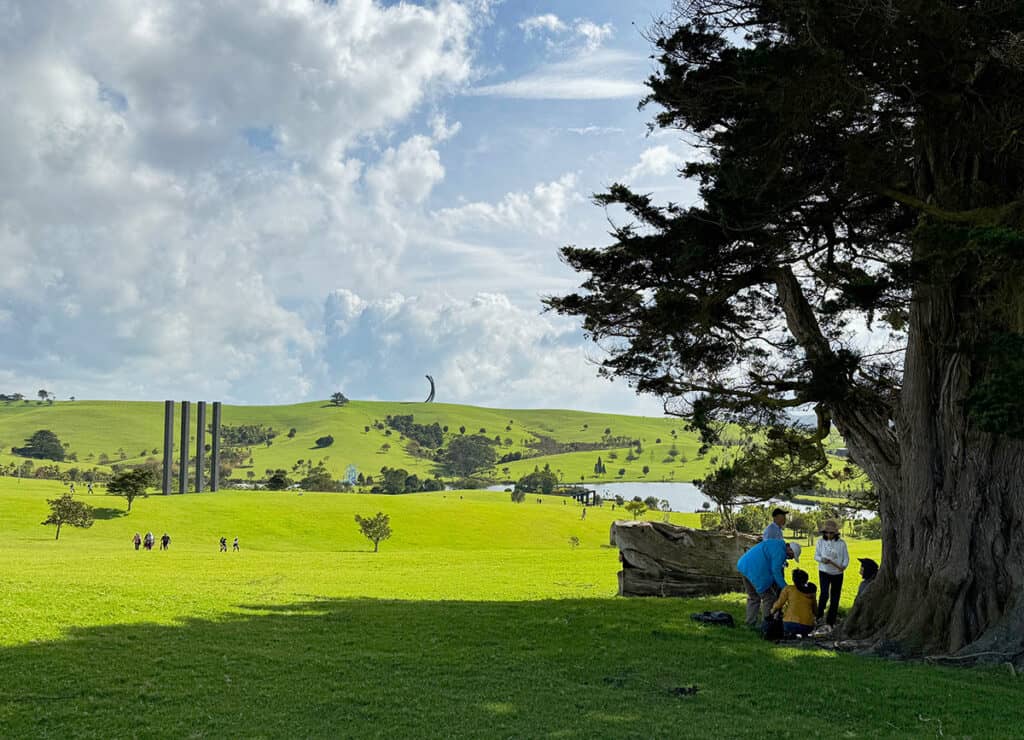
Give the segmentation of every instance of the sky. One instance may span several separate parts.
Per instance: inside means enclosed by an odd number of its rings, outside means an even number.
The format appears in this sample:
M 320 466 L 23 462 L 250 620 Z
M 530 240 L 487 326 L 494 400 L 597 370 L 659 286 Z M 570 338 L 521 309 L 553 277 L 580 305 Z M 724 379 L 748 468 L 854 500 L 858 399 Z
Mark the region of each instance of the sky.
M 559 246 L 606 246 L 611 214 L 593 204 L 590 197 L 616 181 L 676 202 L 692 202 L 696 188 L 676 176 L 688 150 L 677 132 L 648 133 L 654 109 L 637 110 L 654 63 L 644 32 L 671 2 L 442 0 L 419 4 L 360 0 L 90 0 L 0 0 L 0 95 L 6 102 L 0 137 L 0 392 L 131 400 L 201 399 L 250 404 L 292 403 L 325 398 L 337 390 L 357 399 L 422 400 L 430 389 L 424 375 L 436 378 L 438 401 L 516 408 L 566 408 L 658 415 L 662 403 L 597 375 L 601 349 L 584 337 L 577 320 L 543 312 L 542 296 L 573 291 L 583 279 L 558 260 Z

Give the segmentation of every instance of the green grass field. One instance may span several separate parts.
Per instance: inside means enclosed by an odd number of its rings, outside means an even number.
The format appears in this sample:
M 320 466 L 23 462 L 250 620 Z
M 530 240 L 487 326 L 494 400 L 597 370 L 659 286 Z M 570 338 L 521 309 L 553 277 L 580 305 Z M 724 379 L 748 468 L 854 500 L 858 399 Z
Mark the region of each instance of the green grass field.
M 290 469 L 297 460 L 323 460 L 334 477 L 341 478 L 350 463 L 368 475 L 377 475 L 382 466 L 403 468 L 424 478 L 439 473 L 434 461 L 409 454 L 399 434 L 377 430 L 373 424 L 389 415 L 413 415 L 416 423 L 448 426 L 448 439 L 465 426 L 466 434 L 483 433 L 492 439 L 499 435 L 498 457 L 528 450 L 527 444 L 541 435 L 563 442 L 599 442 L 607 428 L 612 435 L 641 440 L 643 449 L 637 460 L 629 461 L 630 448 L 549 455 L 497 465 L 486 473 L 500 480 L 514 480 L 548 463 L 566 483 L 628 481 L 688 481 L 704 476 L 723 451 L 715 447 L 704 456 L 698 456 L 699 440 L 679 419 L 642 417 L 560 410 L 509 410 L 447 404 L 354 401 L 340 408 L 321 402 L 276 406 L 224 406 L 222 420 L 223 425 L 264 424 L 279 432 L 270 447 L 251 447 L 252 465 L 236 466 L 231 477 L 245 481 L 251 471 L 260 480 L 267 469 Z M 78 401 L 39 405 L 35 403 L 0 405 L 0 465 L 24 460 L 9 453 L 39 428 L 54 431 L 79 461 L 60 463 L 60 468 L 110 468 L 99 464 L 100 455 L 130 464 L 162 458 L 163 405 L 157 402 Z M 335 444 L 321 450 L 315 447 L 316 438 L 333 435 Z M 594 475 L 594 466 L 599 454 L 608 470 L 603 476 Z M 674 445 L 679 453 L 675 460 L 668 454 Z M 194 451 L 194 413 L 190 450 Z M 297 429 L 294 438 L 286 437 L 290 428 Z
M 612 511 L 592 508 L 581 522 L 579 506 L 549 496 L 515 505 L 502 493 L 458 492 L 396 496 L 238 492 L 139 499 L 126 516 L 121 498 L 79 495 L 99 510 L 92 529 L 64 529 L 58 542 L 41 522 L 60 484 L 0 478 L 0 591 L 4 608 L 0 611 L 0 735 L 7 737 L 565 737 L 850 736 L 1006 736 L 1019 730 L 1020 682 L 1003 671 L 945 669 L 773 646 L 746 630 L 699 627 L 689 613 L 716 607 L 742 615 L 741 596 L 697 600 L 616 598 L 617 551 L 607 546 Z M 395 534 L 375 555 L 353 521 L 353 514 L 390 513 Z M 170 552 L 134 552 L 130 537 L 148 530 L 173 536 Z M 220 554 L 216 540 L 239 535 L 242 552 Z M 853 555 L 878 554 L 878 542 L 852 542 Z M 675 688 L 697 686 L 694 696 L 676 696 Z M 843 593 L 848 604 L 857 584 L 851 577 Z M 694 524 L 695 515 L 674 514 L 677 523 Z

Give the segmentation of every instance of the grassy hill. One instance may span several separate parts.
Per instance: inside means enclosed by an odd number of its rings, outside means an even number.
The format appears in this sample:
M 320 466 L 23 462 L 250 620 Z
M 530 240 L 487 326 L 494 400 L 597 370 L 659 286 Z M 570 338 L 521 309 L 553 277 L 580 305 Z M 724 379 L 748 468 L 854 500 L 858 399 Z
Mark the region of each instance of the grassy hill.
M 495 448 L 499 457 L 510 453 L 537 454 L 531 447 L 545 437 L 561 443 L 601 443 L 607 429 L 611 436 L 640 440 L 643 451 L 635 461 L 626 460 L 631 451 L 627 445 L 605 450 L 543 455 L 498 465 L 488 473 L 501 480 L 514 480 L 546 463 L 566 482 L 665 480 L 687 481 L 705 475 L 720 449 L 699 457 L 697 435 L 686 430 L 681 420 L 559 410 L 509 410 L 447 404 L 354 401 L 340 408 L 321 402 L 275 406 L 223 406 L 222 424 L 233 426 L 261 424 L 278 432 L 271 445 L 251 447 L 252 464 L 234 468 L 233 477 L 245 480 L 250 470 L 258 480 L 269 469 L 290 469 L 299 460 L 323 460 L 333 476 L 340 479 L 349 464 L 372 476 L 383 466 L 404 468 L 423 477 L 438 473 L 435 461 L 408 453 L 408 441 L 397 432 L 376 428 L 389 415 L 413 415 L 416 423 L 447 426 L 446 442 L 464 427 L 466 435 L 479 433 L 502 440 Z M 52 429 L 77 457 L 77 462 L 62 463 L 63 468 L 100 466 L 101 455 L 111 462 L 135 463 L 162 456 L 163 405 L 158 402 L 78 401 L 39 405 L 35 403 L 0 406 L 0 464 L 18 461 L 9 451 L 38 429 Z M 329 434 L 336 441 L 329 447 L 318 450 L 314 441 Z M 593 472 L 599 454 L 608 470 L 602 477 Z M 294 427 L 294 439 L 286 435 Z M 678 456 L 669 456 L 674 446 Z
M 60 483 L 0 478 L 0 594 L 0 658 L 5 680 L 0 696 L 0 724 L 6 737 L 187 737 L 736 737 L 762 735 L 768 722 L 776 735 L 913 736 L 1001 736 L 1017 726 L 1020 682 L 1003 671 L 942 669 L 769 645 L 749 631 L 698 626 L 688 614 L 722 607 L 741 617 L 741 596 L 697 600 L 616 598 L 617 551 L 606 546 L 612 511 L 592 508 L 584 521 L 574 503 L 547 497 L 516 505 L 502 493 L 458 492 L 395 496 L 245 492 L 142 498 L 128 515 L 120 498 L 80 495 L 100 512 L 92 529 L 64 529 L 58 542 L 44 525 L 45 499 L 62 491 Z M 394 534 L 375 555 L 355 527 L 353 514 L 390 513 Z M 170 552 L 134 552 L 130 537 L 148 530 L 173 536 Z M 217 538 L 240 536 L 241 553 L 218 553 Z M 853 541 L 853 555 L 879 555 L 879 543 Z M 856 577 L 847 580 L 843 603 L 850 604 Z M 693 523 L 694 515 L 676 515 L 676 522 Z

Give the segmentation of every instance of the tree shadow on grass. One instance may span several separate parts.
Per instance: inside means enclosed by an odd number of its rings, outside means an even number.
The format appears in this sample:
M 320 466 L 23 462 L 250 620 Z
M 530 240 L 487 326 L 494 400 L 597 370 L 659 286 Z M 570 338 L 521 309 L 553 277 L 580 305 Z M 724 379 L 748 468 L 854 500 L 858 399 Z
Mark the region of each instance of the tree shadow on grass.
M 5 681 L 0 689 L 0 726 L 10 738 L 65 734 L 78 736 L 441 737 L 654 737 L 761 736 L 772 726 L 774 734 L 851 733 L 857 735 L 936 734 L 940 721 L 943 734 L 998 735 L 1018 725 L 1020 685 L 1008 675 L 900 664 L 828 653 L 776 648 L 744 628 L 728 629 L 696 624 L 687 617 L 691 611 L 736 607 L 726 601 L 580 600 L 517 602 L 422 602 L 338 598 L 281 605 L 248 604 L 216 620 L 188 619 L 172 626 L 145 624 L 74 628 L 63 639 L 0 649 Z M 814 721 L 788 724 L 779 719 L 793 709 Z
M 96 507 L 92 509 L 92 515 L 95 520 L 111 520 L 121 518 L 127 515 L 127 511 L 122 509 L 118 509 L 107 507 Z

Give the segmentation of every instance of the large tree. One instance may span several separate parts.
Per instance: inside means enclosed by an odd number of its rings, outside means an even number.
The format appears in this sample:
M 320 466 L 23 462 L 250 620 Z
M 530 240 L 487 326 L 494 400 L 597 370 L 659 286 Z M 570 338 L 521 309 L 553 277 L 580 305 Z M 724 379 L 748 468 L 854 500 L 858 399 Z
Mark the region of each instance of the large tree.
M 688 417 L 710 437 L 721 420 L 778 423 L 793 409 L 815 407 L 821 435 L 833 422 L 880 495 L 884 559 L 878 579 L 846 620 L 848 636 L 895 641 L 911 651 L 1020 660 L 1024 650 L 1024 233 L 1024 1 L 1004 0 L 677 0 L 673 14 L 651 29 L 659 59 L 646 102 L 657 107 L 655 126 L 679 130 L 697 153 L 681 172 L 699 185 L 699 205 L 662 204 L 617 184 L 597 200 L 621 215 L 608 248 L 564 248 L 564 261 L 586 275 L 581 293 L 548 299 L 554 310 L 583 318 L 585 330 L 610 350 L 603 369 L 665 399 L 668 410 Z
M 156 473 L 150 468 L 140 467 L 134 469 L 117 473 L 107 484 L 107 493 L 126 498 L 127 504 L 127 511 L 131 511 L 133 502 L 138 496 L 146 497 L 148 488 L 156 484 Z

